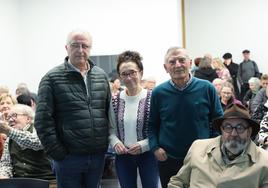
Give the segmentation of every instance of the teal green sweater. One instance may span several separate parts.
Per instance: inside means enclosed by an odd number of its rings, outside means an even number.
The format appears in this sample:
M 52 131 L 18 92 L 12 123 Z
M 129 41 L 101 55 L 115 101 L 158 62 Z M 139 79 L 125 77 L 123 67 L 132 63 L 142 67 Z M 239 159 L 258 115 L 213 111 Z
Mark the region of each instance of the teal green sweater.
M 222 116 L 223 113 L 220 102 L 215 89 L 213 85 L 207 81 L 193 77 L 191 83 L 186 88 L 181 91 L 177 89 L 168 81 L 160 85 L 153 90 L 151 100 L 149 124 L 149 143 L 150 147 L 153 152 L 160 147 L 164 149 L 167 152 L 168 156 L 177 159 L 183 159 L 187 152 L 193 141 L 197 139 L 209 138 L 209 123 L 214 119 Z

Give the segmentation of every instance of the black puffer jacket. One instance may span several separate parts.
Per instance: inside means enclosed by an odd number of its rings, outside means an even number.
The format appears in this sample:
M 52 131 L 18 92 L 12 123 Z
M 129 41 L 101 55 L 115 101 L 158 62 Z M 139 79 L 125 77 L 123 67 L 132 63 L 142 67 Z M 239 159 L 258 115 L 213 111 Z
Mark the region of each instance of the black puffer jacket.
M 82 75 L 78 72 L 72 69 L 68 63 L 68 56 L 64 63 L 48 72 L 42 79 L 39 86 L 37 108 L 36 110 L 35 125 L 38 135 L 48 155 L 55 160 L 60 160 L 64 158 L 66 154 L 86 154 L 98 152 L 106 150 L 108 145 L 108 110 L 111 97 L 108 79 L 106 73 L 101 69 L 89 61 L 89 64 L 91 68 L 87 76 L 88 96 L 87 94 L 86 87 Z

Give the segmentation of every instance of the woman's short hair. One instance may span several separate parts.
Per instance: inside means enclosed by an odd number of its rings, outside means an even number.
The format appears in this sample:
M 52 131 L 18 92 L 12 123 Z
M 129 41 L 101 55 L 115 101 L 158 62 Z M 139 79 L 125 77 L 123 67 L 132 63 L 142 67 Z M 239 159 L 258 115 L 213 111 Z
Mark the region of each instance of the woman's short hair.
M 143 71 L 143 67 L 142 60 L 143 59 L 139 53 L 135 51 L 124 51 L 123 53 L 119 54 L 118 58 L 117 59 L 117 72 L 119 75 L 119 69 L 122 63 L 125 63 L 132 62 L 136 64 L 140 71 Z
M 29 116 L 27 117 L 31 118 L 32 122 L 34 121 L 35 114 L 34 110 L 30 107 L 26 105 L 22 104 L 14 104 L 16 105 L 12 106 L 11 110 L 18 111 L 23 114 Z

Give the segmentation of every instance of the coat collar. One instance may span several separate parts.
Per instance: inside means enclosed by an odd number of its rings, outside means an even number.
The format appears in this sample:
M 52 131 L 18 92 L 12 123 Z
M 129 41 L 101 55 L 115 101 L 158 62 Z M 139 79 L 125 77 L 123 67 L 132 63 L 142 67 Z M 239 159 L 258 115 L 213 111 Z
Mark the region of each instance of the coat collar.
M 226 165 L 223 160 L 223 158 L 220 147 L 221 140 L 221 136 L 219 136 L 212 140 L 212 142 L 208 145 L 207 150 L 207 154 L 208 156 L 212 156 L 216 161 L 219 165 L 220 166 L 222 167 Z M 256 159 L 257 157 L 256 152 L 256 147 L 257 147 L 253 141 L 250 141 L 250 142 L 243 155 L 244 156 L 240 156 L 231 163 L 238 163 L 243 162 L 249 159 L 252 163 L 256 163 Z

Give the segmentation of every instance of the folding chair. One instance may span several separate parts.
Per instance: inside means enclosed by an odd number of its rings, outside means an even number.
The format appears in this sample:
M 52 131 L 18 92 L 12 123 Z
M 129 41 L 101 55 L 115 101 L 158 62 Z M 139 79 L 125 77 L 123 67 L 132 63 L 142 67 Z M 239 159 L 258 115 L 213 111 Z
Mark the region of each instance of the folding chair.
M 9 178 L 7 179 L 0 179 L 0 187 L 3 188 L 49 188 L 49 182 L 45 180 L 38 179 L 32 178 Z

